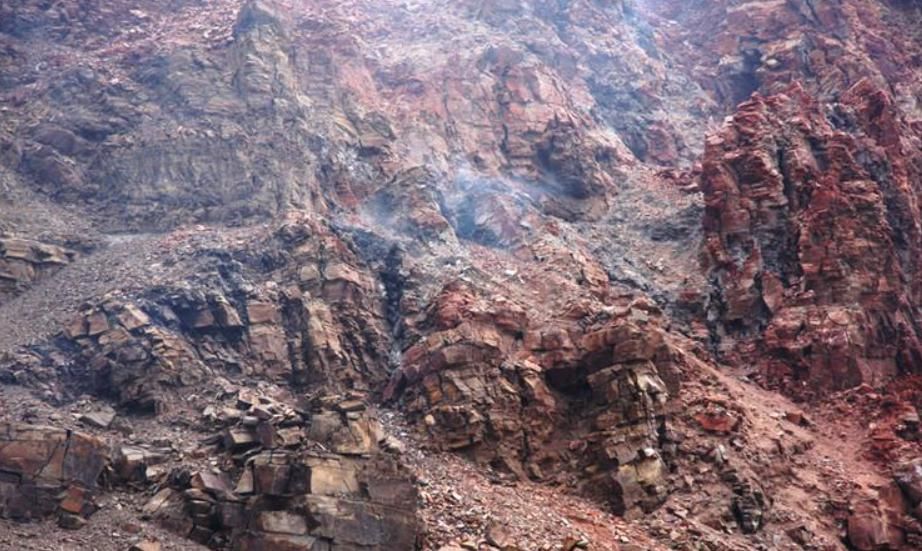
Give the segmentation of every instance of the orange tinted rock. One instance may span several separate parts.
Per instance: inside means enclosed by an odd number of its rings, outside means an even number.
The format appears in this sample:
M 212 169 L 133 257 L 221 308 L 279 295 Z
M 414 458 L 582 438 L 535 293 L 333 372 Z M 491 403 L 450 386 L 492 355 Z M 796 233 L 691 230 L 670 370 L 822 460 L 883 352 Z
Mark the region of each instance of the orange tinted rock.
M 725 434 L 732 432 L 738 427 L 740 420 L 738 417 L 727 411 L 722 409 L 714 409 L 695 414 L 694 418 L 703 429 L 707 431 Z
M 0 424 L 0 470 L 11 474 L 16 478 L 0 480 L 0 516 L 16 518 L 40 517 L 50 515 L 59 507 L 68 513 L 88 516 L 95 509 L 92 503 L 92 494 L 106 461 L 105 446 L 98 439 L 79 433 L 54 428 L 21 424 Z
M 87 317 L 87 334 L 91 336 L 98 335 L 108 330 L 109 330 L 109 324 L 106 313 L 102 311 L 98 311 L 91 314 Z
M 117 316 L 119 321 L 127 330 L 132 331 L 138 328 L 146 326 L 150 324 L 150 319 L 141 309 L 136 306 L 128 303 Z

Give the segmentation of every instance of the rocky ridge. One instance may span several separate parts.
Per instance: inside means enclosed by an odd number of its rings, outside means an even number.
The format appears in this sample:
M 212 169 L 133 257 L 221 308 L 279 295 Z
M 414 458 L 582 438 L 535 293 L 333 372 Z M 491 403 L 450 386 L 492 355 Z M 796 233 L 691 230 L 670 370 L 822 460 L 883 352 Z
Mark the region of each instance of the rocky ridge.
M 83 549 L 79 534 L 115 523 L 131 537 L 112 537 L 110 547 L 273 549 L 837 549 L 908 549 L 919 544 L 918 439 L 919 287 L 915 264 L 920 242 L 919 8 L 908 2 L 859 0 L 832 2 L 509 1 L 295 2 L 170 0 L 137 7 L 121 2 L 26 2 L 0 7 L 0 189 L 13 207 L 0 225 L 3 280 L 2 396 L 13 405 L 0 415 L 0 518 L 52 518 Z M 56 545 L 37 533 L 35 549 Z M 38 225 L 16 210 L 48 217 Z

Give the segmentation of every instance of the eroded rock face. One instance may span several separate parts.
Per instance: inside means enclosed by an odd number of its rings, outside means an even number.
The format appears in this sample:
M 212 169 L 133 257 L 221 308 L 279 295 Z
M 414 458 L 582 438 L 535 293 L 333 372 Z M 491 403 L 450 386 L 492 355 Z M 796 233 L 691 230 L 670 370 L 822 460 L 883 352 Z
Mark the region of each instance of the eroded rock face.
M 757 97 L 745 104 L 723 132 L 710 140 L 701 178 L 707 204 L 705 215 L 705 261 L 713 282 L 711 313 L 717 346 L 731 350 L 735 341 L 761 337 L 748 352 L 762 368 L 767 381 L 792 388 L 806 381 L 806 392 L 855 386 L 863 382 L 875 384 L 917 369 L 922 356 L 918 318 L 919 288 L 914 277 L 922 241 L 918 223 L 919 139 L 901 121 L 888 94 L 866 80 L 849 89 L 837 104 L 820 105 L 797 85 L 784 94 L 767 98 Z
M 811 0 L 794 0 L 782 2 L 699 1 L 679 2 L 667 0 L 639 3 L 639 8 L 663 34 L 659 38 L 682 52 L 676 58 L 677 62 L 694 67 L 697 81 L 719 102 L 732 108 L 747 100 L 752 92 L 759 91 L 766 95 L 780 93 L 793 83 L 800 83 L 812 95 L 824 101 L 829 100 L 862 79 L 870 79 L 877 88 L 890 85 L 899 97 L 911 98 L 914 78 L 911 59 L 918 47 L 912 33 L 888 32 L 906 25 L 907 30 L 916 24 L 918 15 L 914 7 L 904 2 L 880 2 L 860 0 L 845 2 L 818 2 Z M 677 22 L 675 26 L 657 26 L 660 18 Z
M 18 153 L 9 159 L 10 167 L 28 176 L 36 188 L 59 201 L 96 204 L 107 213 L 111 226 L 173 227 L 189 214 L 200 220 L 226 220 L 270 216 L 290 206 L 312 207 L 316 198 L 307 187 L 293 184 L 308 174 L 311 153 L 292 164 L 270 152 L 279 148 L 308 152 L 310 136 L 304 111 L 309 102 L 300 97 L 289 53 L 289 38 L 274 11 L 261 3 L 251 3 L 237 13 L 231 5 L 214 8 L 224 27 L 209 39 L 227 46 L 216 56 L 207 55 L 204 48 L 168 48 L 160 54 L 137 59 L 118 70 L 119 77 L 100 66 L 69 66 L 51 86 L 61 116 L 23 132 L 15 140 Z M 159 7 L 149 12 L 122 7 L 94 5 L 61 12 L 63 43 L 75 46 L 81 41 L 120 33 L 109 25 L 149 25 Z M 40 5 L 20 5 L 16 16 L 33 19 L 40 28 L 57 27 Z M 144 49 L 135 39 L 123 35 L 121 45 L 113 45 L 112 55 L 121 57 L 127 44 Z M 69 110 L 66 105 L 80 104 L 85 97 L 96 97 L 96 103 Z M 157 198 L 162 192 L 173 197 L 173 208 L 167 207 Z M 28 33 L 17 38 L 26 42 L 37 37 Z M 257 173 L 247 168 L 258 164 L 264 167 Z M 259 116 L 234 116 L 251 111 Z M 285 119 L 294 123 L 283 132 Z M 147 104 L 130 98 L 144 97 Z
M 114 296 L 85 308 L 53 343 L 21 351 L 4 369 L 7 378 L 21 384 L 42 386 L 52 398 L 66 402 L 80 391 L 112 399 L 120 409 L 134 413 L 168 414 L 190 389 L 207 387 L 226 376 L 242 376 L 286 384 L 306 391 L 345 390 L 402 404 L 441 449 L 471 453 L 476 460 L 520 479 L 563 482 L 627 515 L 655 508 L 669 492 L 666 477 L 673 448 L 667 436 L 668 404 L 679 388 L 676 364 L 684 353 L 669 344 L 658 308 L 644 300 L 597 317 L 588 309 L 566 312 L 560 324 L 532 326 L 526 306 L 459 281 L 449 282 L 422 311 L 405 300 L 398 302 L 350 242 L 308 218 L 280 224 L 261 245 L 277 259 L 222 259 L 218 273 L 152 291 L 132 300 Z M 373 454 L 382 435 L 361 417 L 361 400 L 355 412 L 343 405 L 311 415 L 309 430 L 265 427 L 256 419 L 239 421 L 252 424 L 226 428 L 220 437 L 224 450 L 250 459 L 254 450 L 284 450 L 308 441 L 323 442 L 327 450 L 348 456 Z M 118 453 L 115 470 L 136 483 L 146 481 L 149 453 L 130 448 Z M 306 470 L 304 456 L 272 453 L 252 459 L 287 470 Z M 604 293 L 605 275 L 585 258 L 580 265 L 580 284 Z M 395 373 L 390 374 L 392 348 L 401 345 L 387 325 L 402 317 L 402 339 L 408 343 Z M 219 533 L 225 544 L 250 525 L 205 523 L 212 534 Z M 257 267 L 273 277 L 272 283 L 249 279 Z
M 126 414 L 183 415 L 181 405 L 196 391 L 218 397 L 203 411 L 202 422 L 212 449 L 198 452 L 222 458 L 218 470 L 204 471 L 176 460 L 173 448 L 140 443 L 117 446 L 110 466 L 116 482 L 131 488 L 162 487 L 144 513 L 183 537 L 218 548 L 315 550 L 415 548 L 418 533 L 415 483 L 398 458 L 378 446 L 387 440 L 367 401 L 386 380 L 388 335 L 384 330 L 384 305 L 377 282 L 348 245 L 323 224 L 297 218 L 268 234 L 264 255 L 235 261 L 224 255 L 216 272 L 150 291 L 139 297 L 110 296 L 88 305 L 47 345 L 24 349 L 4 369 L 5 380 L 45 388 L 49 399 L 67 402 L 80 392 L 109 399 Z M 62 490 L 68 492 L 61 508 L 72 518 L 90 515 L 95 481 L 107 460 L 101 456 L 84 457 L 87 437 L 55 429 L 28 430 L 13 427 L 6 431 L 9 444 L 0 443 L 3 516 L 35 518 L 53 513 Z M 226 377 L 275 382 L 315 397 L 311 402 L 284 402 L 231 384 Z M 258 278 L 259 284 L 245 277 L 254 268 L 271 273 L 286 286 Z M 105 430 L 112 420 L 93 425 Z M 231 403 L 219 407 L 222 397 Z M 102 442 L 87 439 L 101 449 Z
M 24 289 L 34 282 L 55 272 L 72 261 L 75 256 L 75 252 L 64 248 L 28 239 L 12 238 L 1 238 L 0 243 L 0 298 L 12 296 Z
M 62 525 L 68 525 L 71 519 L 87 517 L 95 511 L 94 495 L 99 491 L 98 481 L 108 460 L 106 444 L 91 436 L 51 427 L 22 424 L 1 424 L 0 429 L 0 517 L 21 520 L 35 520 L 58 514 Z
M 469 167 L 491 178 L 509 177 L 551 215 L 572 219 L 599 217 L 626 178 L 623 168 L 638 159 L 668 165 L 690 161 L 702 145 L 694 115 L 715 107 L 690 81 L 672 76 L 644 24 L 621 3 L 525 3 L 517 8 L 520 27 L 496 16 L 505 9 L 450 2 L 437 11 L 395 1 L 376 9 L 363 3 L 313 2 L 293 11 L 272 2 L 232 1 L 212 7 L 207 36 L 201 35 L 199 6 L 160 2 L 143 10 L 93 4 L 80 9 L 48 10 L 38 1 L 7 9 L 4 57 L 24 71 L 2 83 L 20 113 L 3 135 L 3 164 L 36 190 L 63 203 L 98 207 L 102 226 L 120 229 L 171 228 L 187 222 L 237 222 L 271 218 L 294 208 L 319 212 L 358 204 L 399 173 L 421 165 L 453 176 Z M 46 58 L 32 45 L 54 40 L 57 48 L 78 49 L 87 41 L 108 39 L 113 45 L 84 64 Z M 403 44 L 449 43 L 484 28 L 497 39 L 448 49 L 434 48 L 426 63 L 419 63 Z M 176 28 L 183 38 L 162 49 L 140 30 L 161 20 Z M 19 101 L 31 82 L 40 81 L 54 117 Z M 383 58 L 373 61 L 362 53 L 367 42 L 382 38 L 381 30 L 392 36 Z M 52 67 L 62 78 L 46 79 L 45 67 Z M 417 23 L 433 31 L 432 37 L 417 33 Z M 372 29 L 355 24 L 360 19 L 375 22 Z M 502 39 L 510 29 L 523 39 Z
M 223 471 L 198 471 L 187 468 L 173 468 L 166 485 L 145 506 L 143 513 L 182 535 L 209 546 L 256 551 L 281 549 L 300 551 L 347 549 L 379 550 L 415 548 L 419 529 L 416 517 L 417 495 L 413 479 L 395 456 L 382 452 L 377 443 L 383 439 L 375 417 L 361 400 L 329 395 L 303 410 L 243 390 L 237 395 L 236 406 L 208 416 L 213 424 L 227 426 L 216 440 L 218 449 L 212 452 L 224 457 Z
M 155 267 L 156 285 L 141 280 L 88 297 L 53 339 L 23 337 L 0 360 L 0 382 L 25 386 L 53 405 L 106 401 L 76 417 L 88 430 L 114 434 L 142 414 L 148 427 L 175 424 L 195 443 L 180 450 L 164 440 L 117 442 L 110 467 L 118 491 L 153 493 L 143 514 L 187 538 L 218 548 L 261 550 L 412 549 L 423 533 L 416 501 L 429 506 L 373 411 L 375 402 L 390 406 L 425 452 L 454 452 L 497 482 L 542 483 L 628 518 L 667 520 L 649 527 L 671 545 L 831 547 L 844 530 L 856 549 L 913 546 L 916 529 L 906 518 L 919 507 L 914 470 L 896 473 L 907 504 L 889 486 L 871 494 L 828 490 L 826 464 L 810 463 L 806 416 L 758 413 L 778 405 L 722 371 L 755 366 L 755 379 L 806 397 L 917 372 L 920 364 L 920 138 L 915 8 L 905 2 L 715 1 L 243 1 L 122 3 L 25 0 L 0 9 L 0 192 L 33 209 L 43 201 L 77 212 L 101 230 L 170 231 L 147 239 L 143 257 L 119 256 L 129 277 L 139 261 Z M 74 528 L 91 509 L 93 485 L 72 472 L 49 484 L 19 459 L 55 454 L 45 443 L 78 441 L 77 433 L 35 428 L 9 430 L 0 453 L 0 513 L 24 518 L 63 511 Z M 35 300 L 10 313 L 4 299 L 38 281 L 53 281 L 74 255 L 41 236 L 38 223 L 0 242 L 0 322 L 17 323 Z M 904 396 L 899 411 L 870 433 L 889 461 L 918 442 L 918 413 Z M 482 535 L 499 547 L 511 541 L 495 529 Z M 726 114 L 730 119 L 705 143 L 705 135 Z M 563 548 L 573 550 L 582 541 L 567 534 Z
M 426 337 L 403 353 L 402 366 L 385 391 L 385 399 L 400 398 L 428 433 L 444 449 L 457 450 L 524 478 L 575 483 L 582 491 L 609 503 L 620 515 L 655 508 L 668 492 L 665 482 L 669 452 L 667 430 L 669 396 L 678 392 L 678 374 L 673 364 L 679 352 L 671 348 L 641 303 L 625 310 L 612 319 L 584 329 L 568 326 L 530 328 L 526 311 L 514 304 L 485 300 L 469 287 L 456 284 L 447 286 L 428 310 Z
M 173 390 L 200 384 L 217 373 L 237 373 L 288 382 L 297 386 L 329 385 L 368 391 L 386 381 L 387 351 L 384 305 L 377 286 L 362 263 L 344 243 L 323 226 L 303 221 L 281 225 L 265 244 L 267 248 L 284 247 L 288 260 L 279 268 L 278 277 L 292 283 L 282 288 L 273 284 L 256 286 L 242 276 L 243 265 L 230 260 L 223 263 L 226 277 L 218 274 L 158 289 L 136 300 L 111 297 L 84 309 L 67 325 L 54 346 L 22 350 L 4 370 L 6 379 L 22 383 L 51 382 L 57 376 L 73 377 L 74 387 L 57 386 L 54 393 L 71 393 L 77 388 L 113 398 L 117 405 L 139 412 L 163 411 Z

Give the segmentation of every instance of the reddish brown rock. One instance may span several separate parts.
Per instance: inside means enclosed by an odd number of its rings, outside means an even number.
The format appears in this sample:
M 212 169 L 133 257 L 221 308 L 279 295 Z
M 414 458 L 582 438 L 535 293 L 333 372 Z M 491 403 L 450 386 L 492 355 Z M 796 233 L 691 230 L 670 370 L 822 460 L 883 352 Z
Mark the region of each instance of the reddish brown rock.
M 717 407 L 713 407 L 695 414 L 694 418 L 703 429 L 707 431 L 725 434 L 732 432 L 738 427 L 740 420 L 736 415 L 722 408 Z
M 901 549 L 904 543 L 904 535 L 896 518 L 872 503 L 863 503 L 858 505 L 849 517 L 847 523 L 847 534 L 849 543 L 856 549 L 863 551 L 873 551 L 887 549 Z
M 756 97 L 741 106 L 740 111 L 720 134 L 710 140 L 703 167 L 702 186 L 708 205 L 705 216 L 705 255 L 718 298 L 711 305 L 722 350 L 730 352 L 736 341 L 746 342 L 748 336 L 759 336 L 751 358 L 768 382 L 802 394 L 887 381 L 901 372 L 912 371 L 922 356 L 917 328 L 918 287 L 909 283 L 922 247 L 922 232 L 913 211 L 916 182 L 920 181 L 918 161 L 911 152 L 910 140 L 888 94 L 866 80 L 852 87 L 837 104 L 824 107 L 797 85 L 774 97 Z M 856 129 L 854 134 L 842 129 L 843 125 Z
M 404 368 L 393 378 L 385 395 L 403 396 L 412 412 L 417 412 L 427 433 L 446 450 L 467 450 L 480 460 L 498 463 L 519 477 L 541 478 L 543 472 L 555 472 L 573 465 L 581 469 L 583 491 L 610 504 L 620 514 L 653 509 L 665 495 L 665 458 L 657 432 L 666 422 L 666 406 L 675 383 L 673 352 L 655 323 L 636 324 L 620 318 L 598 327 L 561 326 L 528 333 L 522 341 L 515 338 L 515 326 L 509 329 L 495 320 L 507 318 L 499 313 L 510 306 L 490 305 L 467 286 L 449 286 L 429 308 L 429 325 L 434 331 L 404 353 Z M 568 442 L 554 441 L 555 429 L 567 425 Z M 576 453 L 551 451 L 565 444 Z M 527 450 L 520 445 L 524 438 L 530 443 Z
M 20 519 L 39 518 L 50 515 L 59 510 L 67 514 L 87 516 L 94 511 L 93 494 L 97 489 L 97 482 L 107 461 L 104 443 L 89 435 L 48 427 L 20 424 L 0 424 L 0 517 Z
M 919 401 L 880 394 L 841 434 L 874 441 L 839 452 L 824 439 L 841 428 L 803 404 L 812 424 L 782 413 L 792 406 L 754 388 L 740 372 L 806 397 L 864 382 L 876 386 L 919 368 L 918 340 L 918 11 L 911 2 L 874 0 L 729 2 L 463 0 L 443 3 L 334 1 L 98 2 L 24 0 L 0 5 L 0 204 L 0 231 L 28 235 L 83 234 L 65 214 L 84 218 L 101 243 L 76 265 L 41 261 L 43 242 L 1 238 L 0 278 L 20 290 L 37 281 L 49 287 L 3 303 L 0 339 L 17 350 L 0 360 L 0 382 L 19 384 L 46 402 L 5 415 L 44 416 L 47 404 L 111 399 L 122 417 L 108 426 L 131 436 L 132 446 L 117 444 L 114 491 L 154 494 L 143 513 L 182 536 L 221 549 L 432 549 L 482 533 L 501 545 L 511 543 L 483 525 L 487 518 L 508 519 L 528 550 L 560 544 L 560 525 L 593 531 L 590 545 L 654 548 L 836 547 L 851 491 L 879 475 L 861 455 L 870 451 L 887 466 L 916 449 Z M 913 519 L 894 519 L 889 501 L 853 511 L 855 546 L 897 546 L 896 526 L 912 547 Z M 58 484 L 62 526 L 80 527 L 86 493 L 73 484 Z M 422 496 L 396 463 L 405 459 L 429 477 Z M 730 118 L 697 163 L 706 131 L 728 114 Z M 706 284 L 693 260 L 703 230 Z M 383 426 L 373 416 L 379 398 L 394 408 Z M 627 517 L 650 516 L 639 524 L 610 519 L 599 506 Z M 432 456 L 463 469 L 426 469 Z M 489 489 L 472 496 L 466 490 L 487 478 Z M 811 429 L 824 456 L 808 453 Z M 900 476 L 910 500 L 914 481 Z

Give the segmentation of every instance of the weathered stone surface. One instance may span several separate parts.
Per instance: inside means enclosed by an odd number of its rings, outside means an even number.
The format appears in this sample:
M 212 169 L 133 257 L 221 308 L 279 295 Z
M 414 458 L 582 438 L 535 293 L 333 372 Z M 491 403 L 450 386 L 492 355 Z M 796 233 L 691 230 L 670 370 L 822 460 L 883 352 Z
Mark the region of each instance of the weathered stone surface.
M 118 446 L 113 455 L 113 467 L 118 478 L 126 482 L 148 482 L 148 473 L 151 467 L 166 461 L 170 450 L 158 450 L 134 446 Z
M 759 337 L 749 355 L 761 367 L 763 380 L 801 394 L 886 382 L 902 371 L 913 371 L 922 357 L 917 312 L 919 301 L 918 285 L 910 284 L 922 246 L 922 233 L 913 212 L 920 173 L 917 155 L 898 137 L 906 133 L 890 95 L 865 79 L 844 92 L 836 104 L 824 107 L 796 84 L 775 97 L 757 96 L 743 105 L 724 130 L 709 141 L 702 173 L 702 187 L 708 204 L 705 215 L 705 255 L 716 293 L 710 307 L 721 351 L 732 354 L 735 342 Z
M 254 534 L 246 534 L 241 540 L 239 547 L 241 550 L 252 551 L 267 551 L 271 550 L 288 551 L 325 551 L 330 549 L 329 544 L 315 537 L 283 534 L 267 533 L 256 533 Z
M 904 542 L 904 535 L 896 519 L 881 510 L 879 506 L 872 503 L 863 503 L 858 505 L 849 517 L 847 523 L 847 535 L 849 543 L 856 549 L 863 551 L 873 551 L 885 549 L 900 549 Z
M 110 408 L 84 414 L 80 417 L 80 421 L 91 427 L 106 429 L 112 424 L 116 416 L 116 412 Z
M 732 412 L 728 411 L 720 406 L 710 404 L 707 408 L 695 414 L 694 418 L 704 430 L 712 432 L 726 434 L 735 430 L 738 426 L 741 419 Z
M 910 511 L 918 520 L 922 521 L 922 459 L 915 459 L 904 464 L 898 466 L 895 471 L 895 480 L 904 495 L 907 502 L 907 507 Z
M 445 449 L 467 451 L 483 461 L 498 464 L 519 477 L 541 479 L 544 472 L 558 472 L 578 465 L 584 491 L 609 503 L 620 514 L 653 508 L 666 496 L 665 467 L 660 434 L 665 428 L 670 388 L 675 391 L 673 352 L 654 323 L 638 325 L 625 319 L 613 320 L 601 327 L 542 329 L 517 340 L 514 335 L 527 326 L 527 317 L 504 304 L 501 309 L 476 296 L 470 288 L 449 285 L 429 308 L 430 334 L 403 354 L 404 365 L 385 392 L 386 397 L 402 393 L 411 410 L 419 414 L 422 428 Z M 567 426 L 569 441 L 562 443 L 553 441 L 555 428 Z M 513 325 L 498 321 L 518 318 Z M 528 450 L 521 446 L 524 440 L 529 442 Z M 568 451 L 558 451 L 563 443 Z
M 306 535 L 308 531 L 307 520 L 306 518 L 297 514 L 285 511 L 265 511 L 260 513 L 256 518 L 254 528 L 265 532 L 295 535 Z
M 48 283 L 70 305 L 85 303 L 55 338 L 17 325 L 56 305 L 33 293 L 1 310 L 3 342 L 22 347 L 0 360 L 0 382 L 21 384 L 51 404 L 106 398 L 122 415 L 105 437 L 132 439 L 117 445 L 113 480 L 119 491 L 157 491 L 144 512 L 179 534 L 214 547 L 266 549 L 411 548 L 416 495 L 408 476 L 387 469 L 431 451 L 386 434 L 372 407 L 381 398 L 393 406 L 402 437 L 404 413 L 418 441 L 471 458 L 473 472 L 499 484 L 518 478 L 589 497 L 624 516 L 652 515 L 643 525 L 672 548 L 836 547 L 846 516 L 843 477 L 805 453 L 804 432 L 837 433 L 808 401 L 805 417 L 764 416 L 752 379 L 810 397 L 863 383 L 879 386 L 919 369 L 919 143 L 918 9 L 911 2 L 874 0 L 729 2 L 464 0 L 443 3 L 334 1 L 92 2 L 25 0 L 0 5 L 0 287 Z M 874 478 L 866 454 L 890 467 L 919 441 L 917 401 L 908 378 L 879 394 L 881 405 L 842 432 L 862 438 L 848 464 Z M 897 546 L 896 526 L 911 547 L 914 525 L 875 505 L 854 510 L 854 546 Z M 44 242 L 89 243 L 64 212 L 83 219 L 99 239 L 78 262 Z M 61 525 L 82 525 L 83 487 L 61 487 Z M 445 510 L 462 511 L 466 534 L 483 534 L 476 518 L 464 495 Z M 120 243 L 147 245 L 116 258 L 97 253 Z M 708 130 L 731 114 L 697 163 Z M 904 494 L 914 501 L 913 476 L 899 472 Z M 706 277 L 695 268 L 700 232 Z M 143 444 L 147 432 L 179 441 Z M 456 533 L 444 541 L 480 544 Z M 671 507 L 653 511 L 675 489 Z M 31 407 L 7 415 L 44 415 Z
M 190 481 L 190 487 L 201 490 L 216 497 L 220 497 L 225 495 L 231 493 L 231 487 L 228 481 L 224 476 L 204 471 L 200 471 L 193 475 Z
M 94 511 L 93 494 L 97 489 L 97 482 L 107 461 L 104 444 L 91 436 L 50 427 L 21 424 L 0 424 L 0 517 L 19 519 L 42 518 L 58 511 L 86 517 Z
M 75 259 L 76 252 L 57 246 L 28 239 L 8 237 L 0 237 L 0 302 L 27 288 L 33 283 L 54 273 Z
M 176 519 L 185 513 L 204 539 L 211 539 L 217 534 L 227 535 L 235 548 L 260 550 L 279 549 L 307 550 L 345 548 L 376 550 L 413 548 L 418 528 L 415 513 L 416 491 L 412 483 L 390 458 L 350 458 L 334 455 L 308 455 L 277 451 L 264 451 L 247 460 L 241 479 L 233 492 L 222 476 L 199 472 L 190 479 L 192 489 L 184 492 L 185 502 L 182 506 L 173 500 L 177 493 L 158 494 L 144 509 L 174 528 Z M 206 493 L 196 495 L 196 487 Z

